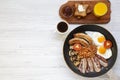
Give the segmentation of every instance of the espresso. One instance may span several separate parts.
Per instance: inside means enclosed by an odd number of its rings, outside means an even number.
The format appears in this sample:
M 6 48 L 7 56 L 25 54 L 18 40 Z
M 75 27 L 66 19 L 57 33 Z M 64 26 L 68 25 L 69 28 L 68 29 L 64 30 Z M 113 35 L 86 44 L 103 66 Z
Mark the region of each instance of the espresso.
M 61 23 L 58 23 L 57 28 L 59 32 L 63 33 L 67 31 L 68 30 L 68 26 L 67 23 L 63 22 L 59 22 Z

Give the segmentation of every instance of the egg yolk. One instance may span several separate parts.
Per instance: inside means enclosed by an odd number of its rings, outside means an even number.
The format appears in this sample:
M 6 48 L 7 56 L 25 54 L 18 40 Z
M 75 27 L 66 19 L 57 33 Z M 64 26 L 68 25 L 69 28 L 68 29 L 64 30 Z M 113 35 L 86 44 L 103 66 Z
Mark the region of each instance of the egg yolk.
M 104 54 L 105 54 L 106 50 L 107 49 L 103 47 L 105 46 L 100 46 L 99 49 L 99 53 Z
M 98 42 L 102 43 L 103 42 L 105 41 L 105 37 L 103 36 L 99 37 L 98 38 Z

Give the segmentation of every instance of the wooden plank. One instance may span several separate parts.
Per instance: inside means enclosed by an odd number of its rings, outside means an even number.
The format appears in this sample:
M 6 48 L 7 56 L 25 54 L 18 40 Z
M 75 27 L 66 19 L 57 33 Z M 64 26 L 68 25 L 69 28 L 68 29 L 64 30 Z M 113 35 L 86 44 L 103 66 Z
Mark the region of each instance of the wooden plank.
M 91 0 L 87 1 L 89 0 L 82 1 L 84 0 L 80 0 L 78 1 L 69 1 L 61 6 L 59 12 L 60 17 L 68 22 L 68 23 L 73 24 L 104 24 L 110 22 L 111 9 L 111 5 L 109 1 L 107 0 Z M 95 16 L 94 15 L 93 11 L 85 17 L 80 19 L 75 18 L 77 17 L 72 16 L 69 18 L 65 18 L 63 15 L 62 11 L 63 7 L 67 6 L 71 6 L 74 7 L 75 3 L 88 4 L 90 8 L 91 6 L 92 10 L 94 6 L 97 2 L 103 2 L 107 5 L 108 9 L 108 12 L 106 13 L 107 14 L 99 18 Z

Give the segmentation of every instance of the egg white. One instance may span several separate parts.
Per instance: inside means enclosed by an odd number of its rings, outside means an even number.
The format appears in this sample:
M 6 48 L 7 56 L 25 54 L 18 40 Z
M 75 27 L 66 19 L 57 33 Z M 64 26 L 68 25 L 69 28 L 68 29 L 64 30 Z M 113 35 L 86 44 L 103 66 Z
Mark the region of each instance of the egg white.
M 92 39 L 95 44 L 95 45 L 100 46 L 104 44 L 104 42 L 100 43 L 99 41 L 98 43 L 98 38 L 102 36 L 106 37 L 101 33 L 99 32 L 95 32 L 87 31 L 84 33 L 87 33 Z
M 101 56 L 106 59 L 109 59 L 112 55 L 112 50 L 110 49 L 106 49 L 106 52 L 103 54 L 99 53 L 98 49 L 100 48 L 98 46 L 97 53 L 97 54 Z
M 86 31 L 85 33 L 90 36 L 97 47 L 97 54 L 101 56 L 106 59 L 109 59 L 112 55 L 112 50 L 110 49 L 106 49 L 106 52 L 103 54 L 99 53 L 98 48 L 99 50 L 99 47 L 104 45 L 104 42 L 100 43 L 99 41 L 98 43 L 98 38 L 102 36 L 106 37 L 101 33 L 100 32 L 96 32 L 92 31 L 94 32 L 90 31 Z

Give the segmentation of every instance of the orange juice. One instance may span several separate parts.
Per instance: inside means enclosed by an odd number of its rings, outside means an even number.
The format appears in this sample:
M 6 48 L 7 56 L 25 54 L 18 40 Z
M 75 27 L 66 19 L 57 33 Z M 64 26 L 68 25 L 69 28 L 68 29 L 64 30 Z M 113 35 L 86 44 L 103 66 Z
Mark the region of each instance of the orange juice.
M 94 9 L 94 15 L 98 17 L 103 16 L 107 13 L 108 9 L 106 4 L 102 2 L 97 2 L 99 3 L 95 4 Z

